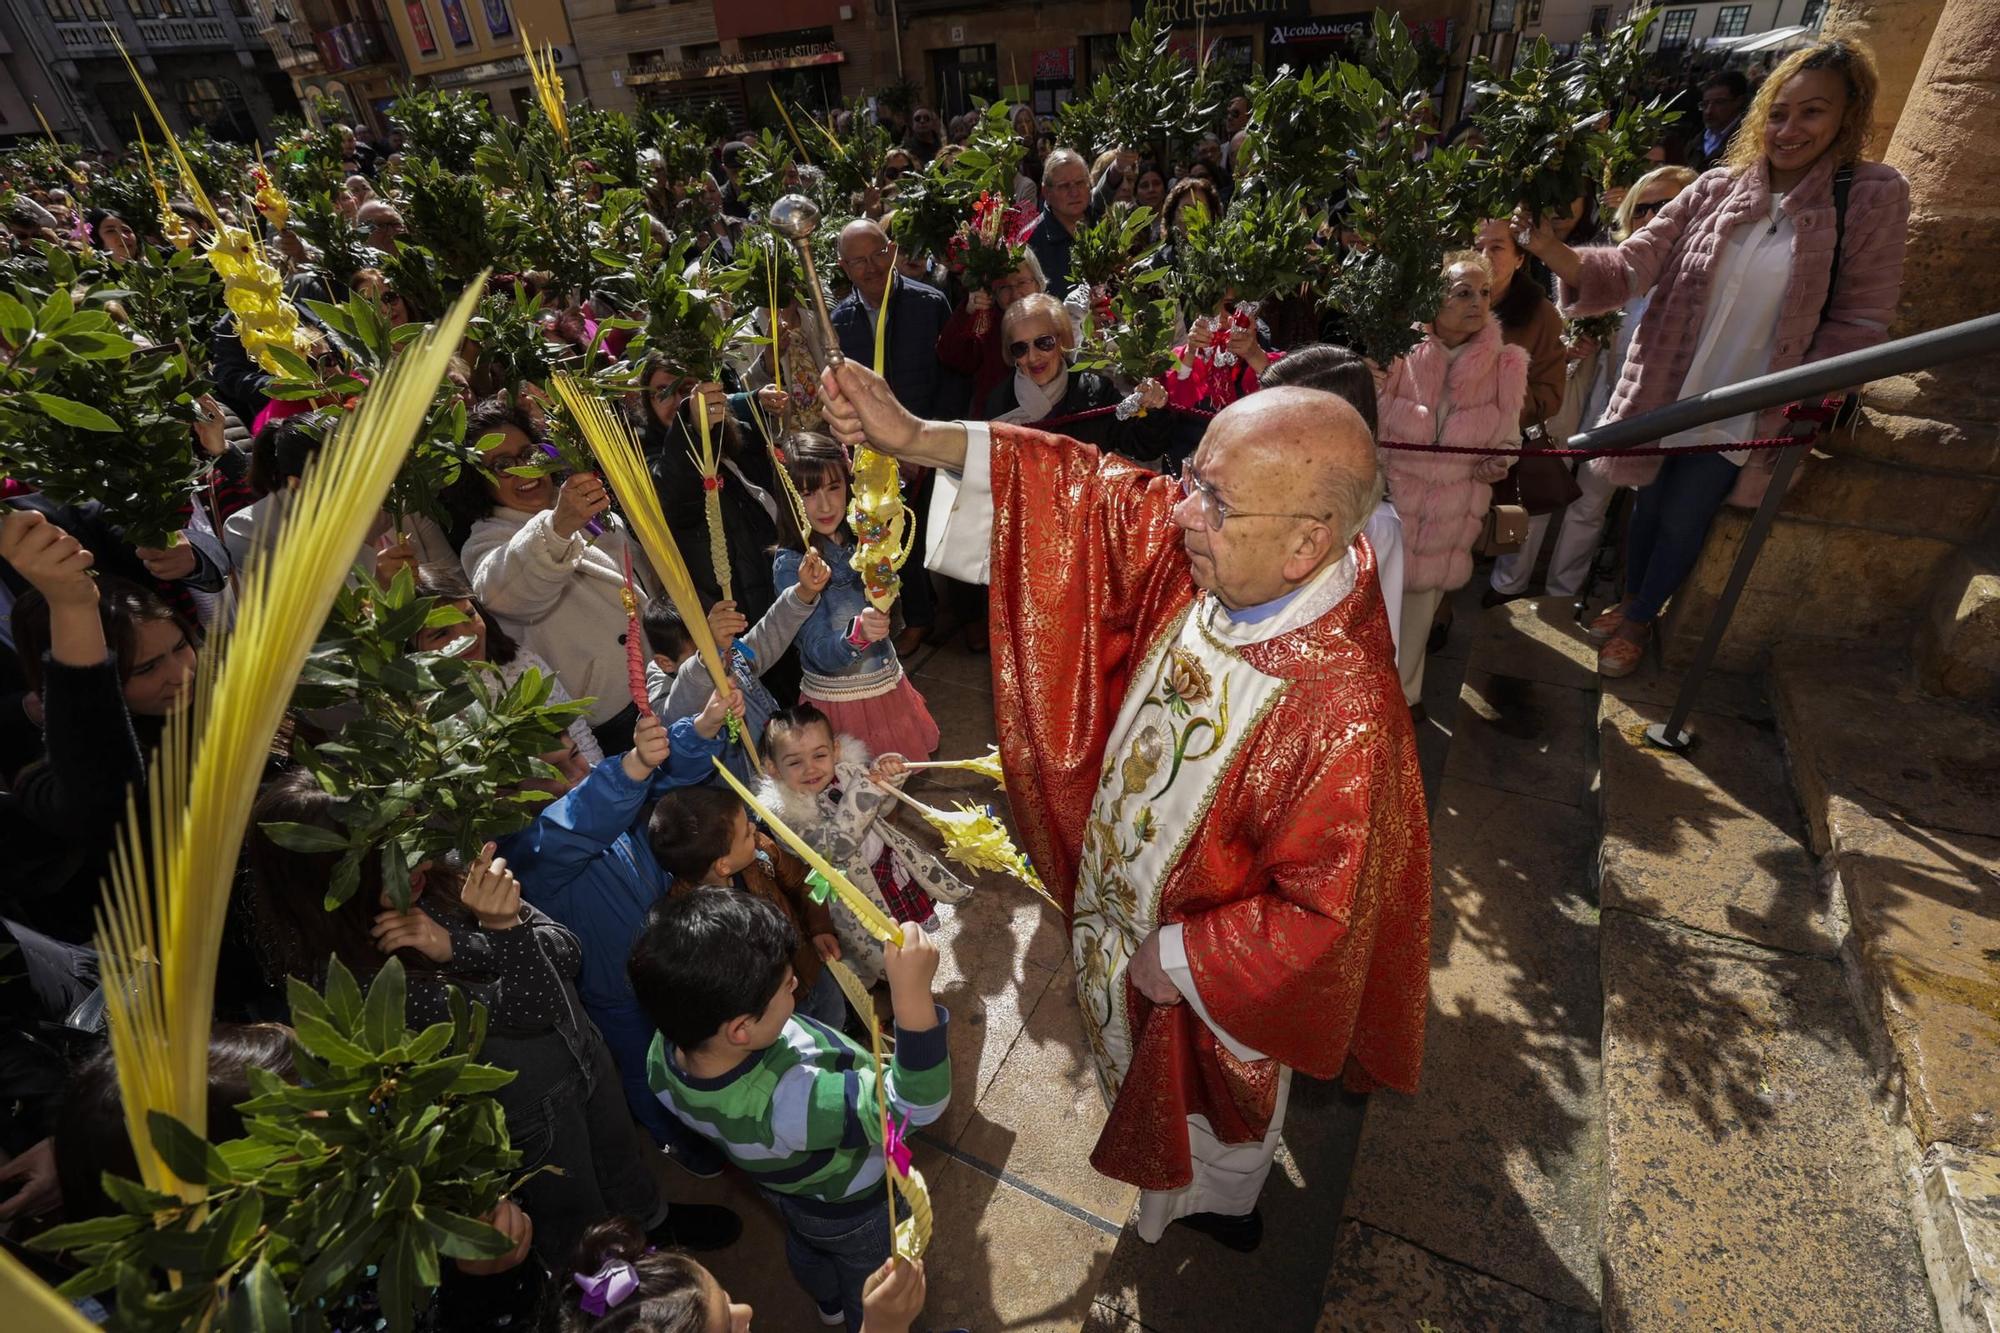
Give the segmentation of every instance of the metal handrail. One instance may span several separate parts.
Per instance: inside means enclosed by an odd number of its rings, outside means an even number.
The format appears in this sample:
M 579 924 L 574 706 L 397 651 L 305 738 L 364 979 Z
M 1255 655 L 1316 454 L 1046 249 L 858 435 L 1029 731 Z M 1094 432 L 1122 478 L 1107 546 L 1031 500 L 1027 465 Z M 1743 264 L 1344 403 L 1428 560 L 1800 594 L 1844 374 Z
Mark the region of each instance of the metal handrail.
M 1572 435 L 1565 447 L 1619 449 L 1654 442 L 1690 428 L 1743 414 L 1838 393 L 1869 381 L 2000 350 L 2000 312 L 1714 389 L 1636 416 Z
M 1695 426 L 1844 391 L 1877 379 L 2000 351 L 2000 313 L 1994 313 L 1705 392 L 1640 415 L 1571 436 L 1566 447 L 1616 450 L 1654 442 Z M 1763 499 L 1753 517 L 1696 654 L 1685 675 L 1669 719 L 1645 732 L 1650 743 L 1673 751 L 1686 751 L 1694 739 L 1685 726 L 1798 464 L 1817 434 L 1802 433 L 1799 445 L 1782 449 Z

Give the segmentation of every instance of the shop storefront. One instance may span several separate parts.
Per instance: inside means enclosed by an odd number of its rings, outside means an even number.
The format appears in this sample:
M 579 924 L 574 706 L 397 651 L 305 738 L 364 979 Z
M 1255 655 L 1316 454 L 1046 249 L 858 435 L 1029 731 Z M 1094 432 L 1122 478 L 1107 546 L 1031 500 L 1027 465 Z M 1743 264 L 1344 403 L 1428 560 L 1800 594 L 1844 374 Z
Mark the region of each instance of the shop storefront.
M 641 66 L 623 70 L 622 80 L 643 106 L 692 111 L 717 102 L 729 109 L 733 120 L 758 122 L 771 106 L 773 91 L 788 109 L 804 109 L 819 116 L 843 98 L 840 70 L 848 54 L 830 39 L 744 50 L 737 55 Z

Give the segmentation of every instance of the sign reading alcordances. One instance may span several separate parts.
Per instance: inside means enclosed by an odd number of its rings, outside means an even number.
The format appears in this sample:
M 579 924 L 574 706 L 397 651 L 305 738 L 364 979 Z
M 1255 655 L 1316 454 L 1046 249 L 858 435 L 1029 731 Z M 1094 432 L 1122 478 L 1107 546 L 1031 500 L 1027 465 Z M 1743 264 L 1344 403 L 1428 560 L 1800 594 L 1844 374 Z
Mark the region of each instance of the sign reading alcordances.
M 1189 27 L 1285 17 L 1308 17 L 1311 12 L 1310 0 L 1164 0 L 1162 7 L 1168 14 L 1174 27 Z M 1143 17 L 1147 7 L 1146 0 L 1133 0 L 1132 10 L 1135 19 Z
M 1270 23 L 1267 29 L 1266 46 L 1271 49 L 1309 48 L 1358 48 L 1368 40 L 1372 25 L 1372 13 L 1362 12 Z

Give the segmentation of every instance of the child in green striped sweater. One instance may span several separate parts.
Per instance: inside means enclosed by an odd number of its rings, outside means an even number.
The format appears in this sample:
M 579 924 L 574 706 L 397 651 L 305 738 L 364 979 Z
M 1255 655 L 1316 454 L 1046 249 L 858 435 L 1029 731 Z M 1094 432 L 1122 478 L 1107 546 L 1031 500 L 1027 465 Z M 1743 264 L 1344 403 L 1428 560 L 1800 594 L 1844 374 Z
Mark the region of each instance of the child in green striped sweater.
M 795 929 L 782 912 L 760 898 L 715 887 L 656 904 L 628 964 L 635 995 L 657 1028 L 648 1057 L 648 1083 L 669 1111 L 717 1145 L 767 1193 L 787 1222 L 787 1258 L 795 1278 L 819 1305 L 823 1323 L 861 1329 L 863 1285 L 892 1251 L 884 1188 L 881 1108 L 911 1128 L 932 1123 L 943 1113 L 951 1091 L 945 1013 L 930 994 L 939 959 L 936 945 L 915 925 L 904 924 L 905 945 L 886 949 L 885 967 L 895 1018 L 895 1050 L 885 1080 L 878 1080 L 870 1055 L 838 1031 L 793 1012 Z

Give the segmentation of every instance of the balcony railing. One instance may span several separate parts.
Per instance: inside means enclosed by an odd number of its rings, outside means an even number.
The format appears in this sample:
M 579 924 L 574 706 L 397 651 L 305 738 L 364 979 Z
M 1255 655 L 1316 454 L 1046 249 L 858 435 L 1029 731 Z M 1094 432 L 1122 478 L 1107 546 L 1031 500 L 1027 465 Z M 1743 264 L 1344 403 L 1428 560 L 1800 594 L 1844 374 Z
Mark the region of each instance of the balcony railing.
M 114 56 L 116 51 L 112 35 L 114 30 L 111 25 L 101 20 L 54 23 L 62 58 Z
M 233 48 L 237 41 L 230 25 L 217 18 L 143 18 L 135 21 L 145 49 L 160 51 L 213 48 Z

